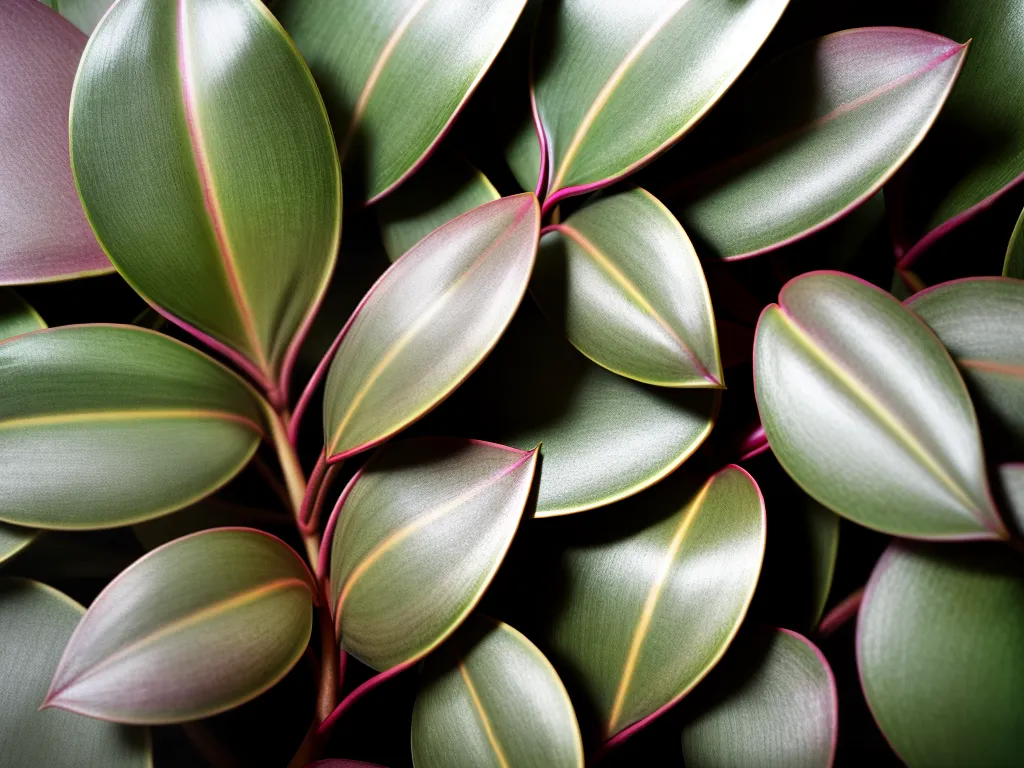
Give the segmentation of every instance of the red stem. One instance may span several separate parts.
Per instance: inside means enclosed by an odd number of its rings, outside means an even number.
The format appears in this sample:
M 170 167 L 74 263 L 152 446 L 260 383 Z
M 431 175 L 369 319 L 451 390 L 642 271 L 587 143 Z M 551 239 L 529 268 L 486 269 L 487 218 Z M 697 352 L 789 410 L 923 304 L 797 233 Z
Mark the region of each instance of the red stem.
M 819 639 L 824 639 L 830 636 L 856 615 L 863 600 L 864 594 L 864 587 L 856 591 L 843 600 L 830 611 L 819 623 L 816 634 Z
M 325 737 L 346 711 L 367 694 L 411 666 L 413 662 L 399 665 L 375 676 L 366 681 L 351 692 L 341 702 L 320 725 L 317 731 L 317 736 Z

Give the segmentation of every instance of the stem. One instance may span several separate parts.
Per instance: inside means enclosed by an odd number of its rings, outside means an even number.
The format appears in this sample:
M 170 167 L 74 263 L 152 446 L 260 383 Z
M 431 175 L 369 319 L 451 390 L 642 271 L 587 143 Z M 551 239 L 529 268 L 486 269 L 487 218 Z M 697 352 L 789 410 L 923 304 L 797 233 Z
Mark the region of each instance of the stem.
M 864 589 L 860 588 L 837 604 L 819 623 L 816 632 L 818 639 L 824 640 L 833 634 L 848 621 L 857 614 L 864 596 Z
M 327 500 L 327 496 L 333 483 L 340 471 L 344 463 L 343 461 L 333 464 L 329 464 L 326 472 L 316 497 L 311 514 L 306 524 L 307 530 L 317 530 L 319 527 L 320 516 Z
M 412 663 L 405 663 L 392 668 L 369 679 L 348 694 L 334 710 L 321 722 L 317 731 L 318 735 L 326 737 L 337 722 L 348 709 L 367 694 L 381 685 L 410 667 Z
M 307 490 L 304 474 L 294 449 L 288 440 L 286 428 L 281 415 L 265 403 L 265 410 L 271 429 L 273 441 L 284 476 L 293 513 L 305 546 L 307 557 L 311 565 L 315 567 L 318 558 L 320 541 L 319 536 L 315 531 L 309 532 L 305 531 L 299 516 Z
M 322 450 L 313 469 L 303 495 L 297 517 L 301 530 L 306 533 L 310 528 L 315 528 L 310 522 L 315 505 L 315 501 L 319 496 L 319 492 L 327 469 L 326 456 L 326 451 Z

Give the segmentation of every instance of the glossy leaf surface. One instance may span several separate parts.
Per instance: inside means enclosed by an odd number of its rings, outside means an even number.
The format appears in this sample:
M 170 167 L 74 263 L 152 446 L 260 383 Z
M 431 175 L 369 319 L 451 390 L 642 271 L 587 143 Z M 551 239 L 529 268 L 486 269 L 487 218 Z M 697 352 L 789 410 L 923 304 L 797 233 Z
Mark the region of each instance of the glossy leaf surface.
M 616 373 L 653 385 L 680 387 L 721 387 L 722 377 L 714 315 L 703 271 L 689 238 L 669 211 L 654 197 L 642 189 L 632 189 L 585 206 L 564 221 L 546 229 L 530 289 L 551 322 L 588 358 Z
M 116 5 L 92 35 L 78 74 L 71 109 L 71 154 L 75 176 L 88 216 L 113 263 L 137 291 L 153 303 L 244 358 L 267 388 L 276 388 L 289 347 L 326 288 L 335 260 L 341 221 L 340 173 L 330 127 L 312 77 L 284 31 L 261 3 L 250 0 L 147 0 Z
M 1022 211 L 1010 239 L 1004 264 L 1003 275 L 1011 278 L 1024 279 L 1024 211 Z
M 0 155 L 0 273 L 0 284 L 32 283 L 72 278 L 112 271 L 112 266 L 98 244 L 81 207 L 69 166 L 67 135 L 69 102 L 77 65 L 86 41 L 85 36 L 36 0 L 6 0 L 0 11 L 0 69 L 4 74 L 0 86 L 0 134 L 5 148 Z
M 500 198 L 499 193 L 483 174 L 459 158 L 436 154 L 431 160 L 397 191 L 382 201 L 376 208 L 384 247 L 389 259 L 393 262 L 435 229 L 476 207 Z
M 311 634 L 314 584 L 300 557 L 280 540 L 250 528 L 221 528 L 178 539 L 144 556 L 119 575 L 93 602 L 68 643 L 53 678 L 45 704 L 93 717 L 128 723 L 173 723 L 198 719 L 235 707 L 257 696 L 282 678 L 303 654 Z
M 1006 536 L 989 495 L 976 417 L 965 386 L 950 356 L 925 325 L 888 293 L 841 273 L 817 272 L 792 279 L 780 292 L 779 304 L 767 307 L 760 318 L 755 339 L 755 388 L 761 419 L 772 450 L 791 477 L 818 501 L 854 522 L 897 535 L 923 538 L 989 538 Z
M 1024 744 L 1024 658 L 1019 652 L 1024 640 L 1024 570 L 1009 548 L 986 545 L 911 548 L 896 544 L 887 551 L 872 574 L 858 618 L 857 659 L 865 695 L 876 721 L 896 752 L 908 765 L 941 768 L 968 765 L 1010 766 L 1018 763 Z
M 471 611 L 497 571 L 518 526 L 532 486 L 537 459 L 536 451 L 527 452 L 483 442 L 436 438 L 405 441 L 384 447 L 364 468 L 350 486 L 330 542 L 330 595 L 342 648 L 380 672 L 413 662 L 441 643 Z
M 112 0 L 40 0 L 45 4 L 52 8 L 70 21 L 83 32 L 88 35 L 92 32 L 108 8 L 113 4 Z
M 527 638 L 510 626 L 479 615 L 470 618 L 446 644 L 427 660 L 412 717 L 412 757 L 417 768 L 471 768 L 519 766 L 542 768 L 582 768 L 584 761 L 581 737 L 568 693 L 549 662 Z
M 685 134 L 716 102 L 753 57 L 787 5 L 787 0 L 655 0 L 638 4 L 624 4 L 618 0 L 565 0 L 540 21 L 549 34 L 538 38 L 534 72 L 537 107 L 547 139 L 549 160 L 547 195 L 551 200 L 604 185 L 633 171 Z
M 125 727 L 55 710 L 38 711 L 46 694 L 51 676 L 67 641 L 85 611 L 80 605 L 56 590 L 41 583 L 22 579 L 0 578 L 0 685 L 4 692 L 0 705 L 0 752 L 4 765 L 13 767 L 74 765 L 83 768 L 151 768 L 152 759 L 149 735 L 146 729 Z
M 0 521 L 46 528 L 76 529 L 114 527 L 152 518 L 185 506 L 212 492 L 233 477 L 248 461 L 261 441 L 263 419 L 256 394 L 235 374 L 194 349 L 154 332 L 127 326 L 68 326 L 24 335 L 0 344 L 0 367 L 4 372 L 4 395 L 0 409 L 0 462 L 6 470 L 0 476 Z
M 838 734 L 838 699 L 835 681 L 828 663 L 814 644 L 799 634 L 783 629 L 755 629 L 737 639 L 730 652 L 697 693 L 694 702 L 699 711 L 684 727 L 682 735 L 683 754 L 687 768 L 725 768 L 729 766 L 762 766 L 766 768 L 830 768 L 833 762 Z
M 540 213 L 536 198 L 531 193 L 498 200 L 477 208 L 434 231 L 400 259 L 375 284 L 342 331 L 325 383 L 324 426 L 328 456 L 335 459 L 357 453 L 388 438 L 423 415 L 451 393 L 483 360 L 500 337 L 521 302 L 535 260 Z
M 325 96 L 350 184 L 354 184 L 363 200 L 375 201 L 398 185 L 421 164 L 445 132 L 498 53 L 525 5 L 525 0 L 282 0 L 274 8 L 311 68 Z
M 773 62 L 728 95 L 713 119 L 735 135 L 728 144 L 736 153 L 685 182 L 677 194 L 666 199 L 708 253 L 727 259 L 753 255 L 774 249 L 826 226 L 875 194 L 920 143 L 938 115 L 967 55 L 967 47 L 944 37 L 916 30 L 878 27 L 843 31 L 810 42 Z
M 991 0 L 983 4 L 948 0 L 929 2 L 921 17 L 931 30 L 958 41 L 971 40 L 971 50 L 960 78 L 931 134 L 907 167 L 908 173 L 898 189 L 893 190 L 897 222 L 903 225 L 899 234 L 905 246 L 921 250 L 983 208 L 1024 177 L 1024 91 L 1003 86 L 1007 82 L 1019 82 L 1024 76 L 1024 7 L 1016 0 Z
M 685 695 L 718 661 L 736 633 L 750 603 L 761 567 L 765 538 L 764 507 L 756 484 L 744 470 L 730 465 L 702 484 L 669 481 L 622 505 L 616 516 L 641 518 L 655 508 L 663 512 L 657 522 L 626 536 L 569 548 L 562 558 L 566 591 L 546 642 L 568 668 L 562 672 L 581 682 L 590 709 L 599 715 L 606 738 L 653 714 Z
M 721 393 L 715 390 L 688 390 L 651 387 L 619 376 L 587 360 L 550 327 L 532 302 L 526 302 L 490 358 L 439 414 L 436 429 L 458 427 L 459 432 L 527 450 L 540 444 L 541 464 L 536 516 L 541 517 L 569 514 L 602 506 L 632 495 L 664 478 L 696 451 L 710 433 L 718 411 Z
M 1024 281 L 1002 278 L 972 278 L 942 284 L 916 294 L 906 305 L 929 325 L 958 364 L 974 398 L 975 407 L 1018 446 L 1024 447 Z

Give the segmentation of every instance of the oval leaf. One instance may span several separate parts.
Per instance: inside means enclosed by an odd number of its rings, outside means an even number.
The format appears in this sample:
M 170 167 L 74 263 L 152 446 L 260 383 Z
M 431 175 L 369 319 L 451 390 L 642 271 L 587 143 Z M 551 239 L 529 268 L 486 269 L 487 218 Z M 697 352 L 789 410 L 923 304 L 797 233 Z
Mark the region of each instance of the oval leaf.
M 349 182 L 357 184 L 360 200 L 376 201 L 405 180 L 423 161 L 440 140 L 497 55 L 525 5 L 523 0 L 285 0 L 274 8 L 308 63 L 325 93 Z
M 0 11 L 0 70 L 5 74 L 0 85 L 0 131 L 4 144 L 0 163 L 0 284 L 33 283 L 72 278 L 112 271 L 112 266 L 100 247 L 83 212 L 69 167 L 67 138 L 68 107 L 77 65 L 87 40 L 84 35 L 36 0 L 8 0 Z
M 974 402 L 986 427 L 1015 445 L 1018 453 L 1024 449 L 1024 281 L 1002 278 L 971 278 L 942 284 L 915 294 L 906 305 L 930 326 L 956 361 L 974 397 Z
M 639 4 L 624 4 L 619 0 L 566 0 L 556 5 L 555 17 L 542 19 L 542 29 L 550 32 L 538 39 L 537 61 L 544 61 L 534 87 L 540 120 L 546 135 L 549 172 L 546 208 L 559 199 L 608 184 L 636 170 L 681 137 L 713 106 L 753 57 L 785 9 L 788 0 L 745 0 L 723 3 L 718 0 L 656 0 Z
M 279 681 L 303 654 L 311 634 L 314 581 L 298 555 L 277 538 L 253 529 L 221 528 L 178 539 L 147 554 L 114 579 L 94 601 L 68 643 L 53 678 L 45 705 L 117 722 L 158 724 L 182 722 L 206 717 L 249 701 Z
M 595 541 L 570 546 L 562 556 L 564 591 L 548 639 L 556 658 L 564 662 L 572 677 L 580 681 L 590 707 L 602 720 L 602 735 L 607 738 L 660 712 L 685 695 L 717 663 L 735 635 L 751 601 L 762 562 L 765 540 L 764 506 L 756 484 L 744 470 L 730 465 L 699 486 L 684 476 L 673 479 L 607 513 L 609 518 L 633 526 L 633 532 L 626 535 L 610 530 Z
M 1024 747 L 1024 656 L 1019 652 L 1024 640 L 1024 572 L 1008 549 L 979 545 L 910 548 L 896 543 L 883 556 L 871 577 L 860 610 L 857 629 L 857 660 L 864 692 L 875 719 L 896 753 L 910 766 L 1016 765 Z
M 412 757 L 417 768 L 478 768 L 482 766 L 543 766 L 553 768 L 582 768 L 584 764 L 582 741 L 569 696 L 551 664 L 527 638 L 507 624 L 478 616 L 469 619 L 456 635 L 426 661 L 412 717 Z
M 533 194 L 522 194 L 483 205 L 432 232 L 394 264 L 371 289 L 339 335 L 326 383 L 324 409 L 324 429 L 328 456 L 335 461 L 364 450 L 384 440 L 424 415 L 452 392 L 483 360 L 502 334 L 520 303 L 535 259 L 541 211 Z
M 728 766 L 777 766 L 788 768 L 830 768 L 834 760 L 838 734 L 838 698 L 835 680 L 828 662 L 815 645 L 799 634 L 785 629 L 768 629 L 752 632 L 738 638 L 731 651 L 696 694 L 699 713 L 686 724 L 681 735 L 686 768 L 724 768 Z
M 459 158 L 441 155 L 436 155 L 402 187 L 380 203 L 377 208 L 383 243 L 389 259 L 393 262 L 433 230 L 476 207 L 500 198 L 500 194 L 483 174 Z
M 384 447 L 354 478 L 345 491 L 336 527 L 325 536 L 330 542 L 330 592 L 340 643 L 345 650 L 380 672 L 413 663 L 442 642 L 469 614 L 496 573 L 520 521 L 533 481 L 538 454 L 488 443 L 450 439 L 420 439 Z
M 691 456 L 710 434 L 718 412 L 721 394 L 718 390 L 656 388 L 618 376 L 590 362 L 550 329 L 532 302 L 526 302 L 490 358 L 430 424 L 437 431 L 458 431 L 524 449 L 540 444 L 543 468 L 540 474 L 536 517 L 546 517 L 575 513 L 609 504 L 637 493 L 664 478 Z
M 564 331 L 571 343 L 592 360 L 614 372 L 639 381 L 662 386 L 720 388 L 723 384 L 714 317 L 707 285 L 699 260 L 685 233 L 668 210 L 645 190 L 634 189 L 589 204 L 561 223 L 546 227 L 530 289 L 549 319 Z
M 879 27 L 838 32 L 807 44 L 774 61 L 730 94 L 712 119 L 732 136 L 729 147 L 735 154 L 684 182 L 667 200 L 707 253 L 726 259 L 750 256 L 780 247 L 828 225 L 873 195 L 905 161 L 928 132 L 951 90 L 967 54 L 967 46 L 920 30 Z
M 950 0 L 935 0 L 921 6 L 916 15 L 931 30 L 956 40 L 972 40 L 969 58 L 939 120 L 909 163 L 901 181 L 886 198 L 893 209 L 897 239 L 908 266 L 924 250 L 949 231 L 990 205 L 1000 196 L 1024 178 L 1024 90 L 1005 87 L 1004 83 L 1024 81 L 1024 18 L 1019 0 L 991 0 L 983 4 Z
M 1008 246 L 1004 264 L 1003 275 L 1011 278 L 1024 279 L 1024 211 L 1022 211 L 1013 231 Z
M 91 33 L 109 7 L 113 4 L 113 0 L 41 0 L 44 4 L 58 12 L 87 35 Z
M 892 296 L 868 284 L 840 273 L 816 272 L 793 279 L 781 291 L 778 305 L 767 306 L 759 320 L 755 341 L 755 388 L 761 419 L 771 448 L 788 474 L 814 498 L 854 522 L 895 535 L 932 539 L 1005 537 L 1005 530 L 990 499 L 976 418 L 964 384 L 952 360 L 928 328 Z
M 4 372 L 4 396 L 0 402 L 0 464 L 7 470 L 0 475 L 0 521 L 46 528 L 76 529 L 114 527 L 152 518 L 191 504 L 227 482 L 247 463 L 260 442 L 263 420 L 257 395 L 237 375 L 190 347 L 154 332 L 129 326 L 68 326 L 24 335 L 0 344 L 0 367 Z
M 144 0 L 115 5 L 94 33 L 81 62 L 71 108 L 71 163 L 89 219 L 116 267 L 140 294 L 219 347 L 234 351 L 268 390 L 280 388 L 281 369 L 326 288 L 334 265 L 340 230 L 341 183 L 335 148 L 326 114 L 310 73 L 283 30 L 261 3 L 243 0 Z
M 64 647 L 85 610 L 65 595 L 41 583 L 20 579 L 0 578 L 0 687 L 4 692 L 0 705 L 0 747 L 4 765 L 15 767 L 75 765 L 81 768 L 151 768 L 152 759 L 148 729 L 123 727 L 55 710 L 39 711 L 39 705 L 45 696 L 51 675 Z

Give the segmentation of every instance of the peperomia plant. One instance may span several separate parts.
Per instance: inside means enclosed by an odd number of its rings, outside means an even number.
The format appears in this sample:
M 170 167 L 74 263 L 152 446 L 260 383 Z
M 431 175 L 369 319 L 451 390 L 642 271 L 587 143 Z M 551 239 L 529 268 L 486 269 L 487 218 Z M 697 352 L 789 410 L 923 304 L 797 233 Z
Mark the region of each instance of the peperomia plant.
M 580 0 L 0 0 L 0 285 L 0 325 L 0 765 L 114 767 L 611 766 L 1012 766 L 1024 760 L 1024 193 L 1024 7 L 1018 1 Z

